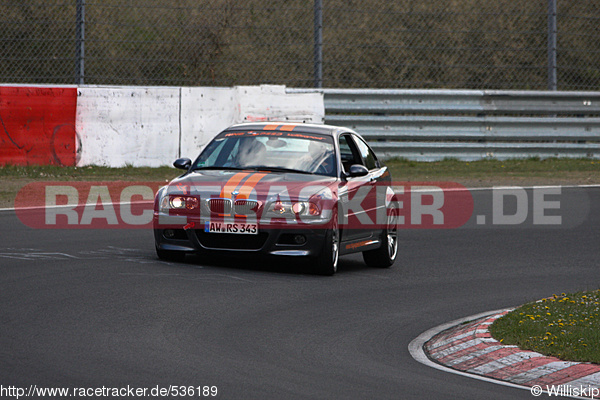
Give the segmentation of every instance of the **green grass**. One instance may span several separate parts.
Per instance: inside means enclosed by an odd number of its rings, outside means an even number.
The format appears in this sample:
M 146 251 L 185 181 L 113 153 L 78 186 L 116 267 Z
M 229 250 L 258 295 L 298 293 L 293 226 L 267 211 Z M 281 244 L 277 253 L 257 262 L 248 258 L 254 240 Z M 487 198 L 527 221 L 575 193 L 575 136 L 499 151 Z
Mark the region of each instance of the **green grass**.
M 70 180 L 98 180 L 153 181 L 170 179 L 182 173 L 172 167 L 161 167 L 157 168 L 145 167 L 136 167 L 128 166 L 121 168 L 115 168 L 99 166 L 75 167 L 43 166 L 13 166 L 8 165 L 0 167 L 0 179 L 25 180 L 55 180 L 59 181 Z
M 600 364 L 600 290 L 568 294 L 554 295 L 550 298 L 541 300 L 523 305 L 494 322 L 490 328 L 492 336 L 506 345 L 516 345 L 521 348 L 535 351 L 542 354 L 552 356 L 569 361 L 590 362 Z
M 469 162 L 464 162 L 456 160 L 445 160 L 437 162 L 418 162 L 400 159 L 386 161 L 395 180 L 415 180 L 420 179 L 433 181 L 438 180 L 454 181 L 472 186 L 478 186 L 492 184 L 508 184 L 512 182 L 516 185 L 523 184 L 585 184 L 600 183 L 600 160 L 586 159 L 572 159 L 562 158 L 544 159 L 530 158 L 532 159 L 502 161 L 496 160 L 484 160 Z
M 28 183 L 42 181 L 136 181 L 159 182 L 169 181 L 183 172 L 170 167 L 151 168 L 147 167 L 135 167 L 113 168 L 96 166 L 80 167 L 36 166 L 0 166 L 0 173 L 0 208 L 14 207 L 14 200 L 19 190 Z

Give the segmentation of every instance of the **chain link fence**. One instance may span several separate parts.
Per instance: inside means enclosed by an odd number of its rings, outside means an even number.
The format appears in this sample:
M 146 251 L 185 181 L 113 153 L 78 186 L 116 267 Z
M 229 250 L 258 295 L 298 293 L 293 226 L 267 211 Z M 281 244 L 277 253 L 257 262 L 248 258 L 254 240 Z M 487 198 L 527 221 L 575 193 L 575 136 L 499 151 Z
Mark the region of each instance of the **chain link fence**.
M 223 86 L 269 84 L 284 84 L 290 87 L 508 89 L 531 90 L 600 90 L 600 0 L 358 0 L 3 0 L 0 4 L 0 82 L 9 83 L 199 86 Z M 555 32 L 552 23 L 554 16 L 552 3 L 556 4 Z

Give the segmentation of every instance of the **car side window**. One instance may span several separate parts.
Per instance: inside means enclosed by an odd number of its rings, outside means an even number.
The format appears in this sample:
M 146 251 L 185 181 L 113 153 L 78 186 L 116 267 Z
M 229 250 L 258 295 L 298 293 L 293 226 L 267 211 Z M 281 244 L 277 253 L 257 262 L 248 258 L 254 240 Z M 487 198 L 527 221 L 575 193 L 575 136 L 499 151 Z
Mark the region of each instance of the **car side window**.
M 345 173 L 350 170 L 350 166 L 355 164 L 364 165 L 362 159 L 358 150 L 354 142 L 348 133 L 339 137 L 339 143 L 341 162 Z
M 366 166 L 368 170 L 372 170 L 378 168 L 379 168 L 379 163 L 374 153 L 370 148 L 360 137 L 354 136 L 355 141 L 364 165 Z

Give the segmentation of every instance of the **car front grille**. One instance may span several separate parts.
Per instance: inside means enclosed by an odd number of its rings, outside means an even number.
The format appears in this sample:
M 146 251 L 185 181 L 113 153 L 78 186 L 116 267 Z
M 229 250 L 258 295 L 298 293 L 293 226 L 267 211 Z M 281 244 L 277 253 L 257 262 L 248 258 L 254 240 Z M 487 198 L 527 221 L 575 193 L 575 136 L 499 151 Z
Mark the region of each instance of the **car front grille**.
M 237 215 L 245 216 L 250 215 L 256 215 L 260 206 L 259 202 L 255 200 L 242 199 L 236 200 L 234 203 L 231 199 L 225 198 L 212 198 L 207 201 L 208 208 L 211 213 L 219 215 L 231 215 L 232 211 Z
M 259 205 L 257 201 L 251 200 L 245 200 L 241 199 L 235 201 L 234 206 L 234 210 L 237 215 L 256 215 Z
M 230 199 L 218 198 L 214 198 L 208 200 L 207 204 L 210 211 L 212 213 L 224 215 L 228 215 L 231 214 L 232 205 L 232 201 Z

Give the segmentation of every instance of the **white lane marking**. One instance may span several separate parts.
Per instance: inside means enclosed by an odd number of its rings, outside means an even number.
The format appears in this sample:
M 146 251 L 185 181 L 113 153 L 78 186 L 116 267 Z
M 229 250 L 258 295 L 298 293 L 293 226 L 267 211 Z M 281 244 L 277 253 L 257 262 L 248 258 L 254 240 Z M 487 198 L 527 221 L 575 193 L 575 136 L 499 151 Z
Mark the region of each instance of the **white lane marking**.
M 35 206 L 19 207 L 19 210 L 32 211 L 36 210 L 53 209 L 68 208 L 72 208 L 76 206 L 97 206 L 96 204 L 90 203 L 79 203 L 77 204 L 51 205 L 52 206 Z M 114 206 L 119 205 L 128 205 L 149 204 L 153 204 L 153 200 L 142 200 L 144 201 L 124 202 L 117 202 L 103 203 L 104 206 L 108 206 L 110 205 Z M 17 208 L 0 208 L 0 212 L 5 211 L 15 211 Z
M 5 258 L 13 259 L 24 260 L 31 260 L 31 258 L 29 258 L 22 256 L 18 256 L 7 254 L 0 254 L 0 257 Z
M 181 278 L 187 280 L 206 280 L 219 281 L 223 282 L 227 281 L 231 279 L 239 281 L 246 283 L 254 283 L 254 281 L 230 275 L 224 274 L 205 274 L 197 276 L 193 276 L 176 273 L 133 273 L 123 272 L 118 275 L 131 276 L 160 277 L 170 277 Z
M 5 258 L 17 259 L 24 260 L 58 260 L 68 258 L 74 259 L 78 259 L 79 257 L 64 253 L 52 252 L 42 252 L 24 253 L 20 253 L 9 252 L 5 253 L 0 253 L 0 257 Z

